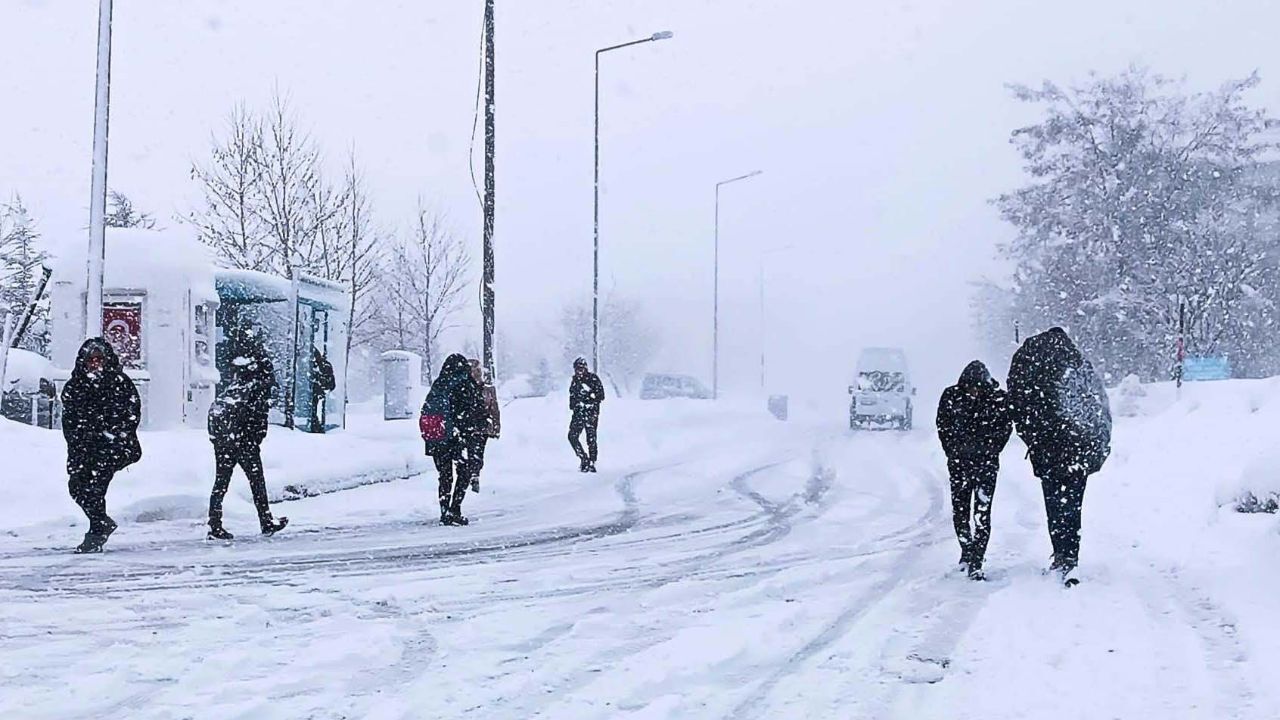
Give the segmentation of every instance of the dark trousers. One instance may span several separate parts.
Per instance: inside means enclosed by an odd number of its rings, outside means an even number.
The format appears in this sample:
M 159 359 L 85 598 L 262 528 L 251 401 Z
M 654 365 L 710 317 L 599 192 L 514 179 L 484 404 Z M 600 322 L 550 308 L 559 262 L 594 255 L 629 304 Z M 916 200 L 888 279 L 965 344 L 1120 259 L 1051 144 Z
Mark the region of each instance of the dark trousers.
M 261 528 L 265 531 L 273 522 L 269 506 L 260 448 L 257 444 L 245 446 L 215 446 L 216 475 L 209 506 L 209 526 L 221 528 L 223 519 L 223 501 L 229 487 L 235 467 L 240 466 L 248 480 Z
M 575 453 L 581 461 L 594 463 L 598 458 L 598 438 L 597 434 L 599 417 L 598 411 L 594 412 L 587 410 L 575 410 L 572 416 L 568 436 L 569 442 Z M 585 432 L 587 446 L 585 451 L 580 440 Z
M 1087 481 L 1087 474 L 1078 470 L 1055 473 L 1041 479 L 1046 508 L 1049 532 L 1054 554 L 1054 567 L 1071 570 L 1078 565 L 1083 498 Z
M 467 459 L 470 465 L 470 478 L 474 479 L 479 477 L 484 466 L 485 460 L 485 454 L 487 447 L 488 437 L 484 435 L 478 435 L 473 437 L 468 441 L 467 448 Z
M 991 514 L 999 467 L 998 457 L 981 458 L 959 458 L 947 461 L 950 477 L 954 527 L 962 552 L 963 561 L 975 568 L 981 568 L 991 533 Z
M 82 467 L 70 474 L 68 486 L 71 497 L 79 505 L 89 521 L 89 534 L 104 535 L 108 527 L 114 524 L 106 511 L 106 493 L 115 473 L 102 469 L 93 469 Z
M 439 490 L 438 495 L 442 513 L 461 514 L 461 505 L 472 476 L 472 460 L 461 452 L 436 453 L 433 458 L 439 477 Z

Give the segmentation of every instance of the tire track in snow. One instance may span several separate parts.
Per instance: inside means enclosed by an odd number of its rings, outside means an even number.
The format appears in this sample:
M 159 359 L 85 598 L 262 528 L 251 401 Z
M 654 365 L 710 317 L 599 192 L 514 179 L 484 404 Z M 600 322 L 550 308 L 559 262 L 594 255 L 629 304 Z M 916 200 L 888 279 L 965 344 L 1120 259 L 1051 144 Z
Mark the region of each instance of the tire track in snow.
M 933 481 L 921 483 L 929 497 L 929 508 L 914 523 L 873 540 L 873 544 L 889 544 L 882 552 L 893 552 L 892 556 L 877 560 L 877 564 L 887 564 L 886 575 L 860 593 L 834 618 L 817 633 L 780 663 L 748 694 L 735 705 L 727 716 L 731 718 L 768 717 L 765 703 L 778 685 L 800 670 L 811 660 L 839 641 L 868 614 L 884 601 L 911 576 L 925 551 L 941 540 L 930 537 L 942 516 L 945 503 L 942 493 Z
M 750 487 L 749 480 L 785 465 L 790 460 L 780 460 L 753 468 L 735 476 L 729 484 L 735 493 L 761 508 L 754 518 L 766 518 L 765 525 L 743 537 L 737 542 L 719 547 L 709 553 L 682 561 L 676 565 L 664 565 L 660 575 L 638 582 L 629 583 L 621 588 L 628 591 L 657 589 L 674 582 L 692 579 L 707 579 L 710 575 L 689 572 L 694 568 L 776 542 L 791 532 L 791 517 L 802 512 L 807 504 L 818 507 L 817 515 L 825 510 L 824 501 L 833 483 L 835 475 L 825 466 L 815 466 L 804 489 L 782 504 L 774 503 Z M 519 698 L 550 696 L 547 700 L 531 708 L 526 702 L 515 708 L 517 716 L 528 717 L 541 714 L 548 706 L 594 682 L 601 676 L 600 668 L 614 667 L 625 660 L 671 640 L 676 635 L 668 625 L 661 624 L 646 628 L 639 639 L 607 648 L 578 663 L 583 669 L 555 683 L 527 681 L 525 692 L 516 693 Z M 762 574 L 772 574 L 776 569 L 772 567 L 760 573 L 733 571 L 721 573 L 719 579 L 744 579 L 753 582 Z M 568 635 L 572 628 L 557 633 L 557 639 Z M 531 687 L 536 684 L 540 691 L 535 693 Z

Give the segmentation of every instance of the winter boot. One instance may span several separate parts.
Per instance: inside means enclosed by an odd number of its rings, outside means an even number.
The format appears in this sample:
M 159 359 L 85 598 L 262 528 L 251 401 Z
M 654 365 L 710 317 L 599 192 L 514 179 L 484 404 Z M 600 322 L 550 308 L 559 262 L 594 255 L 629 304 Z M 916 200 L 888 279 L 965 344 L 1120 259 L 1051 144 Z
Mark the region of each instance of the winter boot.
M 234 539 L 234 535 L 228 531 L 220 524 L 215 526 L 211 526 L 207 535 L 207 539 L 214 540 L 229 541 Z
M 469 525 L 469 519 L 459 513 L 450 512 L 447 516 L 442 517 L 442 524 L 450 526 L 465 526 Z
M 94 533 L 86 533 L 81 544 L 74 549 L 72 553 L 79 554 L 100 553 L 105 543 L 105 538 L 101 535 Z
M 589 467 L 589 460 L 583 459 L 580 462 L 580 473 L 586 473 L 590 472 Z
M 967 574 L 969 579 L 975 581 L 983 581 L 986 579 L 984 571 L 982 567 L 982 562 L 975 561 L 968 563 Z
M 596 473 L 597 471 L 595 461 L 587 461 L 586 465 L 587 469 L 586 472 L 591 473 Z
M 289 519 L 286 517 L 282 517 L 277 521 L 268 517 L 261 525 L 261 531 L 264 536 L 270 537 L 282 530 L 288 525 Z

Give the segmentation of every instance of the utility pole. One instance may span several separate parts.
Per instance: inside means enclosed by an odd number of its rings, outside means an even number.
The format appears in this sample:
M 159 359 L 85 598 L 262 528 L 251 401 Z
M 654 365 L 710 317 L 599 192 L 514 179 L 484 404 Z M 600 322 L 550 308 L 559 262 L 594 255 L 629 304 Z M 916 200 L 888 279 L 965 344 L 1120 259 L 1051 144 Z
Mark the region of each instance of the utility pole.
M 93 148 L 93 159 L 90 206 L 90 229 L 87 259 L 86 314 L 86 338 L 102 336 L 102 311 L 105 252 L 105 216 L 106 212 L 111 41 L 112 0 L 100 0 Z
M 483 363 L 488 382 L 496 382 L 496 372 L 494 354 L 495 310 L 494 306 L 495 260 L 493 241 L 495 221 L 495 53 L 494 36 L 495 32 L 494 5 L 495 0 L 486 0 L 484 24 L 485 49 L 485 182 L 483 232 L 483 278 L 482 301 L 483 327 Z

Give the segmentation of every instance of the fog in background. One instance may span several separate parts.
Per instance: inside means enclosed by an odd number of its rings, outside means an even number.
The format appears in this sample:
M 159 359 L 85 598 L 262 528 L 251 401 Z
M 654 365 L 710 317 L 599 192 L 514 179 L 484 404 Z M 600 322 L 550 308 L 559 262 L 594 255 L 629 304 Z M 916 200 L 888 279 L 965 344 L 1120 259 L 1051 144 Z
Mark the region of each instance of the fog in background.
M 1002 274 L 994 248 L 1010 234 L 987 201 L 1024 180 L 1008 132 L 1034 119 L 1005 89 L 1006 82 L 1070 81 L 1140 63 L 1201 88 L 1258 69 L 1264 78 L 1257 104 L 1280 109 L 1280 49 L 1273 40 L 1280 7 L 1268 2 L 926 2 L 663 0 L 499 0 L 497 10 L 498 313 L 501 330 L 515 343 L 546 342 L 566 301 L 589 299 L 591 278 L 592 58 L 594 49 L 671 29 L 676 38 L 604 55 L 601 90 L 603 285 L 637 299 L 664 330 L 657 370 L 690 372 L 710 381 L 714 182 L 759 169 L 764 175 L 724 189 L 721 208 L 722 372 L 727 390 L 756 390 L 762 344 L 767 351 L 771 389 L 811 395 L 842 395 L 860 346 L 903 345 L 930 396 L 976 354 L 969 303 L 971 281 Z M 383 225 L 407 227 L 418 197 L 448 214 L 479 250 L 480 207 L 467 169 L 480 51 L 481 2 L 257 0 L 115 0 L 109 182 L 172 229 L 188 229 L 173 220 L 199 202 L 189 171 L 236 102 L 264 108 L 275 86 L 286 92 L 335 167 L 354 143 Z M 49 240 L 87 234 L 97 0 L 0 0 L 0 196 L 20 191 Z M 763 327 L 758 292 L 762 266 L 767 290 Z M 478 328 L 478 300 L 468 322 Z

